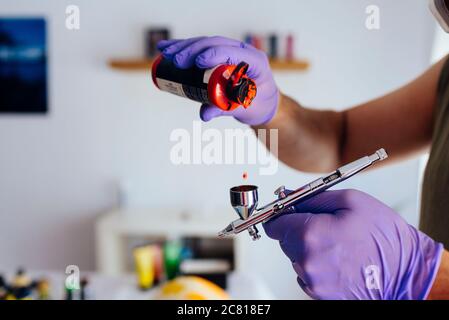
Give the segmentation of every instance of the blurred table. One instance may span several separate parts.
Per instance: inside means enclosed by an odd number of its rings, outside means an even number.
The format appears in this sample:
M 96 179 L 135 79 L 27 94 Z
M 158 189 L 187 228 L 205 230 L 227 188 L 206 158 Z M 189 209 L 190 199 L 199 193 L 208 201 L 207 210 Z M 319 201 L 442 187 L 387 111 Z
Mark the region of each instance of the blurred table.
M 104 274 L 111 275 L 119 275 L 131 270 L 126 268 L 126 240 L 132 237 L 155 237 L 168 239 L 174 236 L 178 238 L 188 237 L 209 238 L 217 238 L 217 233 L 231 221 L 234 213 L 231 208 L 216 208 L 213 215 L 207 215 L 197 214 L 177 208 L 143 208 L 138 209 L 128 208 L 120 208 L 106 212 L 97 219 L 95 224 L 96 250 L 96 264 L 97 270 Z M 234 269 L 239 272 L 245 271 L 241 265 L 245 259 L 247 238 L 243 237 L 233 237 Z
M 133 274 L 128 274 L 117 276 L 110 276 L 92 272 L 82 272 L 81 277 L 85 276 L 89 279 L 88 295 L 90 295 L 89 299 L 100 300 L 146 300 L 153 299 L 158 289 L 153 289 L 146 291 L 139 290 L 137 286 L 136 276 Z M 232 299 L 241 300 L 267 300 L 275 298 L 263 281 L 252 275 L 235 272 L 229 275 L 228 280 L 228 289 L 226 290 Z M 30 271 L 26 273 L 34 280 L 42 278 L 46 278 L 50 283 L 51 293 L 51 299 L 59 300 L 64 298 L 65 294 L 64 289 L 65 280 L 67 276 L 63 271 L 59 272 L 53 271 Z M 9 282 L 15 274 L 12 272 L 3 273 Z

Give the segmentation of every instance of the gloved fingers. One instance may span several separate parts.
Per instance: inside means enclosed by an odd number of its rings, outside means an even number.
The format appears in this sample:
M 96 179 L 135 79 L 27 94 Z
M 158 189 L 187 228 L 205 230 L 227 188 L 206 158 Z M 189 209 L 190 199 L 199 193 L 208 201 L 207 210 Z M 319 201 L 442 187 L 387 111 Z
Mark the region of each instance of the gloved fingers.
M 205 50 L 200 54 L 196 58 L 196 65 L 200 68 L 212 68 L 220 64 L 231 64 L 236 65 L 243 61 L 249 64 L 248 76 L 256 79 L 259 75 L 259 71 L 255 67 L 260 66 L 261 62 L 261 53 L 257 51 L 253 50 L 249 50 L 244 48 L 231 46 L 218 46 L 216 47 L 211 47 Z
M 159 51 L 162 51 L 172 45 L 183 40 L 179 39 L 171 39 L 169 40 L 162 40 L 157 43 L 157 47 Z
M 315 294 L 309 287 L 307 284 L 300 279 L 300 277 L 297 277 L 297 281 L 299 285 L 304 292 L 305 293 L 311 298 L 315 300 L 318 300 L 318 298 Z
M 200 109 L 200 117 L 202 121 L 207 122 L 217 117 L 227 115 L 226 112 L 219 108 L 213 105 L 203 104 Z
M 293 267 L 297 275 L 297 282 L 301 288 L 307 295 L 313 299 L 317 299 L 317 298 L 313 291 L 311 290 L 309 282 L 309 278 L 301 266 L 297 263 L 293 263 Z
M 341 210 L 346 209 L 348 205 L 348 190 L 338 190 L 334 191 L 326 191 L 318 194 L 306 200 L 297 202 L 293 205 L 296 212 L 300 213 L 305 212 L 317 214 L 322 213 L 337 213 Z
M 298 213 L 296 214 L 282 214 L 268 221 L 263 224 L 264 229 L 268 237 L 282 242 L 289 234 L 290 232 L 294 232 L 300 238 L 308 223 L 313 217 L 313 214 L 309 213 Z
M 283 213 L 312 213 L 316 214 L 321 213 L 336 213 L 338 210 L 347 208 L 347 202 L 351 200 L 350 197 L 352 190 L 337 190 L 335 191 L 326 191 L 316 195 L 306 200 L 300 200 L 284 210 Z M 290 194 L 294 191 L 287 189 L 284 192 L 286 196 Z
M 196 37 L 194 38 L 185 39 L 178 41 L 176 41 L 170 45 L 163 49 L 162 53 L 164 57 L 168 59 L 172 59 L 178 52 L 189 46 L 199 40 L 206 38 L 207 37 Z
M 332 211 L 326 211 L 326 206 L 321 207 L 321 205 L 325 204 L 326 203 L 322 203 L 324 198 L 323 196 L 322 196 L 317 199 L 313 201 L 311 200 L 315 197 L 317 197 L 321 194 L 319 194 L 307 200 L 300 200 L 289 207 L 283 210 L 283 213 L 302 213 L 306 212 L 311 213 L 328 213 Z M 290 194 L 294 191 L 292 190 L 286 189 L 284 192 L 286 196 Z M 278 199 L 280 196 L 279 194 Z
M 240 41 L 218 36 L 213 37 L 201 38 L 178 51 L 174 57 L 174 63 L 180 68 L 189 68 L 193 66 L 198 55 L 207 49 L 213 47 L 227 46 L 241 48 L 245 48 L 247 44 L 245 44 Z

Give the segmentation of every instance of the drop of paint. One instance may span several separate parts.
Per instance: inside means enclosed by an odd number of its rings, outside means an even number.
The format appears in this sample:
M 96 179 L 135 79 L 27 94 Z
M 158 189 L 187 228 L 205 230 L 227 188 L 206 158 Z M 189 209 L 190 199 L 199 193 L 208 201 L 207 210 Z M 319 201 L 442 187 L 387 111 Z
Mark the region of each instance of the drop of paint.
M 244 172 L 243 175 L 243 179 L 245 179 L 245 181 L 248 177 L 248 176 L 247 172 Z

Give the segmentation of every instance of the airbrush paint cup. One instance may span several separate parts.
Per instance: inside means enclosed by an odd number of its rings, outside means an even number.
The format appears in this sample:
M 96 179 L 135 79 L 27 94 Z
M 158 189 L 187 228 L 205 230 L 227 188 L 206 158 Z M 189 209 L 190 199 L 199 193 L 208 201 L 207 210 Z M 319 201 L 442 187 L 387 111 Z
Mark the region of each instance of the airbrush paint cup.
M 240 217 L 241 219 L 245 220 L 249 218 L 257 207 L 258 201 L 258 186 L 244 185 L 246 186 L 238 186 L 230 189 L 230 198 L 231 204 L 234 209 Z
M 246 220 L 251 217 L 251 216 L 257 208 L 258 202 L 258 187 L 250 185 L 246 185 L 242 186 L 238 186 L 230 189 L 230 198 L 231 204 L 234 209 L 242 220 Z M 260 238 L 257 228 L 254 226 L 249 228 L 248 229 L 249 233 L 253 240 L 256 240 Z

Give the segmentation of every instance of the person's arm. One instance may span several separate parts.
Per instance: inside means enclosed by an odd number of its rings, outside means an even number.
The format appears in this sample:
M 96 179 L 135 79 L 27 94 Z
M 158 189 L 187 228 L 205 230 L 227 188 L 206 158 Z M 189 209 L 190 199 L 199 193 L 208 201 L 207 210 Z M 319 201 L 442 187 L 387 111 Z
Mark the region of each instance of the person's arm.
M 435 280 L 427 300 L 449 300 L 449 252 L 444 250 L 442 257 L 440 266 Z
M 281 95 L 276 115 L 266 124 L 252 127 L 256 129 L 279 129 L 279 159 L 289 166 L 302 171 L 311 172 L 327 172 L 343 164 L 358 158 L 383 146 L 389 153 L 391 159 L 400 159 L 426 149 L 430 144 L 432 136 L 433 122 L 433 112 L 436 101 L 437 87 L 441 71 L 446 59 L 444 58 L 415 80 L 401 88 L 385 96 L 341 112 L 313 110 L 305 108 L 289 97 Z
M 385 147 L 392 159 L 399 159 L 424 149 L 430 145 L 433 125 L 433 111 L 436 100 L 438 82 L 445 58 L 433 66 L 425 73 L 409 84 L 385 96 L 342 112 L 328 111 L 321 111 L 304 108 L 300 104 L 284 95 L 280 94 L 271 72 L 268 59 L 265 53 L 237 40 L 216 36 L 176 40 L 161 41 L 158 46 L 165 58 L 171 60 L 178 67 L 184 69 L 194 66 L 209 69 L 221 64 L 231 64 L 236 65 L 243 61 L 249 64 L 248 75 L 257 83 L 257 94 L 249 109 L 239 108 L 232 111 L 224 111 L 212 105 L 203 105 L 199 113 L 202 120 L 209 121 L 217 117 L 230 116 L 243 123 L 250 125 L 255 129 L 279 129 L 278 157 L 281 161 L 298 170 L 309 172 L 325 172 L 333 170 L 340 165 L 365 155 L 381 147 Z

